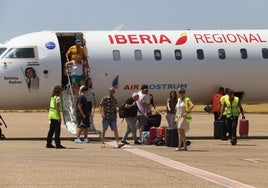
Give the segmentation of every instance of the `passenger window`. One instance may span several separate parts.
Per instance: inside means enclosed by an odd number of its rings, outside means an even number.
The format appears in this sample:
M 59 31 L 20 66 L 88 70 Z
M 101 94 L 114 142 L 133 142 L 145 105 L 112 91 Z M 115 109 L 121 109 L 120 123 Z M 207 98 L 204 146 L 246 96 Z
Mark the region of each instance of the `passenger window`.
M 264 59 L 268 59 L 268 49 L 266 48 L 262 48 L 262 54 Z
M 204 53 L 202 49 L 197 49 L 197 57 L 199 60 L 203 60 L 204 58 Z
M 247 50 L 243 48 L 241 49 L 240 50 L 240 54 L 242 59 L 247 59 L 248 58 L 247 51 Z
M 161 55 L 161 51 L 159 50 L 154 50 L 154 54 L 155 60 L 159 61 L 160 60 L 162 59 Z
M 141 61 L 142 59 L 142 51 L 140 50 L 135 50 L 135 58 L 137 61 Z
M 181 60 L 182 58 L 182 53 L 180 49 L 177 49 L 173 52 L 175 52 L 175 59 L 177 60 Z
M 5 56 L 5 58 L 35 58 L 35 55 L 34 48 L 12 48 L 10 49 L 9 49 Z
M 113 50 L 113 60 L 116 61 L 120 61 L 121 59 L 120 55 L 120 51 L 118 50 Z
M 226 58 L 225 50 L 223 49 L 218 49 L 219 58 L 223 60 L 224 59 Z

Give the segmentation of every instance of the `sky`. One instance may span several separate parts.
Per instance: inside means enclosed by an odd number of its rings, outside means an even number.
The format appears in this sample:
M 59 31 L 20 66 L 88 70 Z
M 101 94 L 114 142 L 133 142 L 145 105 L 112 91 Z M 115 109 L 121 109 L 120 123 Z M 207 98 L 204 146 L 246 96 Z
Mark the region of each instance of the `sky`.
M 3 42 L 13 37 L 27 33 L 46 30 L 61 31 L 79 31 L 102 30 L 112 30 L 121 25 L 121 30 L 181 30 L 190 29 L 194 30 L 219 29 L 268 29 L 267 12 L 268 0 L 0 0 L 0 42 Z

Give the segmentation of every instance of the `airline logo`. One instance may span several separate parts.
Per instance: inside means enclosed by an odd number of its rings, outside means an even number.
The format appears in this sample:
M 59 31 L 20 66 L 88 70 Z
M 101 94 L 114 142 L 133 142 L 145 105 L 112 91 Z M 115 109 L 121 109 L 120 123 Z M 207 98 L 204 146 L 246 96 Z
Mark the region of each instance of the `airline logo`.
M 187 34 L 186 33 L 182 33 L 178 39 L 176 43 L 176 45 L 181 45 L 186 43 L 187 41 Z
M 219 44 L 223 43 L 227 44 L 234 43 L 266 43 L 267 41 L 258 33 L 194 33 L 190 35 L 185 32 L 184 32 L 180 34 L 176 40 L 165 34 L 118 34 L 108 35 L 108 37 L 110 44 L 121 44 L 119 45 L 128 44 L 173 44 L 177 46 L 186 44 L 189 38 L 190 38 L 196 42 L 194 43 L 201 44 Z
M 149 83 L 148 86 L 149 89 L 152 90 L 175 90 L 181 88 L 187 88 L 187 83 Z M 127 91 L 130 90 L 134 91 L 135 90 L 140 90 L 141 86 L 141 85 L 131 83 L 133 84 L 127 84 L 122 87 L 122 89 Z M 112 87 L 116 88 L 114 89 L 119 89 L 119 75 L 118 75 L 114 77 L 112 81 Z

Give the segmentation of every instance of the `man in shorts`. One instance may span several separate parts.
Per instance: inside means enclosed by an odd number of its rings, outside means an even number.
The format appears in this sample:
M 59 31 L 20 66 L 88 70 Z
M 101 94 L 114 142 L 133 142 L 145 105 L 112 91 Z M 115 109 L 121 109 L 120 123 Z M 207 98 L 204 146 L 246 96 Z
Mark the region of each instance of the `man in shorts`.
M 119 148 L 123 146 L 125 144 L 119 144 L 119 139 L 117 125 L 117 108 L 118 104 L 117 101 L 114 96 L 115 92 L 115 89 L 112 87 L 110 87 L 108 91 L 109 91 L 109 95 L 102 98 L 100 104 L 100 111 L 102 118 L 103 129 L 101 133 L 101 137 L 102 145 L 103 149 L 105 147 L 105 143 L 104 141 L 105 137 L 105 133 L 108 128 L 109 125 L 114 132 L 114 135 L 116 139 L 117 143 L 117 148 Z

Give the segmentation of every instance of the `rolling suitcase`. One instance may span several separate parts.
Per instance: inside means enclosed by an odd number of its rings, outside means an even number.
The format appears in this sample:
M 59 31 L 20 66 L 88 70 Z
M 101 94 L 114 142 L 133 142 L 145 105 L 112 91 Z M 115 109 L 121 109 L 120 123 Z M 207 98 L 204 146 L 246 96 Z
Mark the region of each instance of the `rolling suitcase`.
M 247 137 L 249 132 L 249 121 L 245 119 L 240 119 L 239 124 L 239 135 L 242 137 Z
M 160 114 L 156 114 L 154 115 L 150 115 L 149 114 L 148 119 L 144 118 L 144 123 L 141 125 L 144 125 L 144 129 L 145 131 L 149 131 L 151 127 L 159 127 L 161 123 L 161 116 Z
M 225 122 L 222 120 L 217 120 L 219 121 L 214 121 L 214 138 L 219 139 L 221 139 L 223 136 L 223 129 L 224 131 Z
M 158 128 L 156 127 L 152 127 L 150 128 L 150 132 L 149 139 L 151 144 L 152 144 L 154 140 L 157 136 L 157 134 Z
M 152 126 L 159 127 L 161 123 L 161 115 L 159 114 L 155 114 L 153 115 L 149 115 L 148 124 L 150 126 Z
M 150 133 L 149 131 L 143 131 L 141 135 L 141 140 L 142 144 L 147 145 L 151 144 L 150 143 L 149 137 Z
M 169 127 L 167 128 L 166 129 L 166 146 L 171 147 L 178 147 L 178 130 L 177 128 Z
M 166 127 L 162 126 L 158 128 L 157 136 L 162 136 L 164 141 L 165 141 L 166 133 Z

